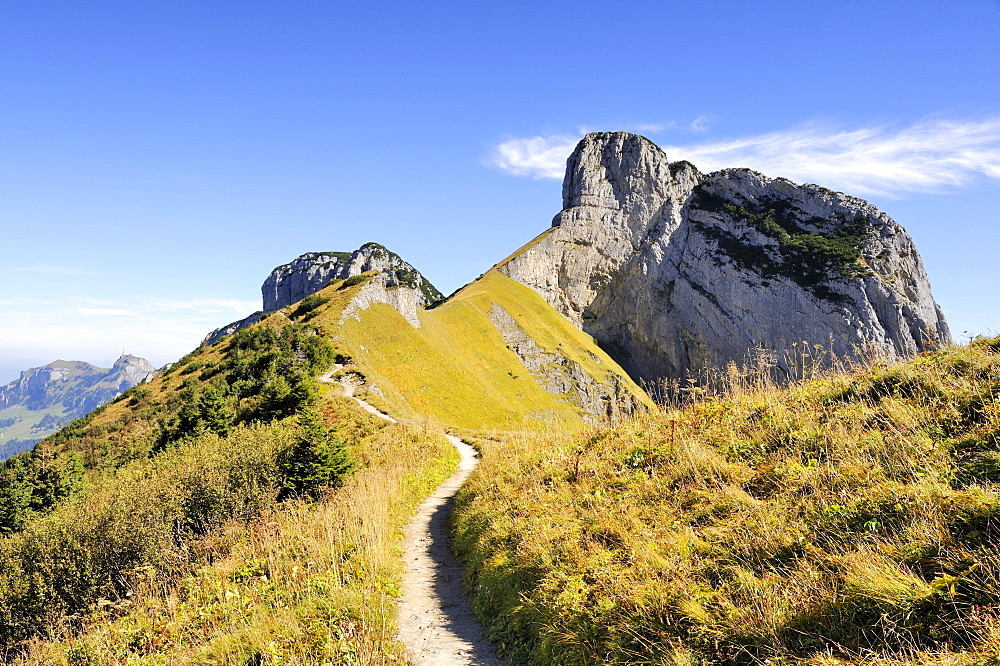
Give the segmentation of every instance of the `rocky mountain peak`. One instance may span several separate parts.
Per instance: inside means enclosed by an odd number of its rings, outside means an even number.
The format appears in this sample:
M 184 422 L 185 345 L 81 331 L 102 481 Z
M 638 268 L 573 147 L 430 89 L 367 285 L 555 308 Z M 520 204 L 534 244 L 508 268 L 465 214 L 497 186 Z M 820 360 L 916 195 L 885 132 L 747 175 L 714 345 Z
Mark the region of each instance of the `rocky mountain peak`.
M 641 212 L 638 208 L 660 202 L 680 187 L 689 189 L 688 181 L 700 175 L 689 163 L 679 163 L 672 167 L 664 151 L 642 136 L 623 132 L 602 132 L 587 134 L 579 143 L 567 161 L 567 168 L 563 184 L 563 210 L 586 206 L 630 211 L 638 218 Z
M 128 389 L 151 378 L 157 372 L 147 360 L 133 355 L 122 355 L 111 368 L 101 368 L 85 362 L 60 360 L 21 372 L 18 379 L 0 387 L 0 460 L 30 448 L 38 441 L 60 429 L 64 425 L 113 399 Z
M 146 359 L 132 355 L 124 354 L 116 360 L 112 368 L 112 373 L 118 373 L 121 377 L 123 382 L 127 383 L 131 386 L 147 380 L 155 374 L 156 370 Z
M 412 324 L 419 325 L 415 312 L 445 297 L 414 267 L 399 256 L 378 243 L 368 242 L 353 252 L 308 252 L 286 264 L 276 267 L 265 280 L 261 288 L 263 304 L 263 310 L 211 332 L 202 343 L 207 345 L 259 321 L 268 314 L 297 302 L 321 290 L 332 280 L 342 280 L 375 270 L 377 274 L 362 290 L 358 301 L 369 304 L 379 302 L 391 304 Z
M 535 290 L 574 323 L 600 341 L 635 378 L 651 381 L 747 361 L 747 357 L 764 349 L 776 356 L 780 369 L 791 374 L 792 364 L 782 358 L 799 342 L 822 345 L 826 353 L 848 358 L 874 353 L 890 358 L 905 356 L 950 341 L 948 327 L 933 298 L 919 254 L 903 228 L 868 202 L 814 185 L 801 185 L 746 169 L 728 169 L 704 175 L 688 162 L 670 162 L 662 150 L 639 135 L 618 132 L 588 134 L 569 157 L 563 187 L 564 208 L 554 219 L 552 228 L 526 249 L 497 267 L 501 272 Z
M 379 244 L 370 242 L 351 253 L 337 252 L 310 252 L 274 269 L 262 285 L 263 309 L 264 313 L 275 311 L 300 300 L 320 290 L 333 279 L 344 279 L 374 270 L 387 276 L 387 286 L 405 286 L 417 290 L 421 295 L 421 305 L 426 306 L 444 296 L 411 265 L 396 254 Z

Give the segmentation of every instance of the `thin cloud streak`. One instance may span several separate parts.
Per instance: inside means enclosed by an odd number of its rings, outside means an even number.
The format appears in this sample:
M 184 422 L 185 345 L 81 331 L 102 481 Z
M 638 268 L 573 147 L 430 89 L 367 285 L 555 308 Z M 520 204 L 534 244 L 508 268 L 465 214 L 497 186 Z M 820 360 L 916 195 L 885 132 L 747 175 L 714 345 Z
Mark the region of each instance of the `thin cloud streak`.
M 508 140 L 498 145 L 490 159 L 492 165 L 514 176 L 542 179 L 562 178 L 566 160 L 582 136 L 561 135 L 549 137 L 536 137 Z
M 732 140 L 662 147 L 672 160 L 687 159 L 705 172 L 728 167 L 749 167 L 773 176 L 783 176 L 799 182 L 813 182 L 856 194 L 894 196 L 915 192 L 939 191 L 967 187 L 983 177 L 1000 181 L 1000 117 L 971 121 L 925 120 L 903 128 L 880 127 L 845 130 L 814 124 L 804 125 L 786 130 Z M 511 175 L 555 179 L 563 178 L 566 159 L 581 136 L 561 136 L 508 140 L 497 147 L 492 164 Z

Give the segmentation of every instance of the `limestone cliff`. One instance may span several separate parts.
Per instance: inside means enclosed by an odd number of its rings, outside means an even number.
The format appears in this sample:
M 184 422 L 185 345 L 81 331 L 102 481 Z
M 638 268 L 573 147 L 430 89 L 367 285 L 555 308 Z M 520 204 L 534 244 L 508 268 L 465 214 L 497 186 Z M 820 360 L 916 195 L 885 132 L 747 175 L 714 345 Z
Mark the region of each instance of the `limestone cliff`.
M 373 270 L 387 276 L 387 287 L 405 286 L 420 292 L 423 307 L 443 298 L 442 294 L 411 265 L 394 253 L 375 243 L 367 243 L 352 253 L 307 253 L 284 265 L 275 268 L 262 285 L 263 311 L 267 313 L 280 309 L 298 301 L 320 290 L 333 279 L 345 279 Z
M 583 138 L 569 159 L 563 186 L 564 207 L 549 230 L 497 268 L 535 291 L 578 326 L 595 337 L 635 378 L 650 381 L 743 362 L 755 350 L 772 350 L 786 375 L 793 371 L 783 353 L 803 341 L 844 358 L 872 353 L 891 358 L 906 356 L 951 340 L 947 325 L 932 297 L 927 276 L 913 242 L 901 226 L 867 202 L 813 185 L 800 185 L 744 169 L 729 169 L 705 175 L 687 162 L 670 163 L 661 149 L 642 137 L 625 133 L 595 133 Z
M 488 314 L 489 320 L 502 336 L 508 347 L 517 357 L 539 386 L 550 394 L 564 396 L 584 412 L 584 421 L 592 426 L 615 420 L 641 409 L 641 403 L 623 377 L 609 372 L 602 381 L 597 379 L 580 364 L 572 359 L 560 347 L 547 351 L 519 325 L 515 318 L 500 305 L 494 302 Z M 600 365 L 600 359 L 590 352 L 591 360 Z
M 367 243 L 354 252 L 314 252 L 303 254 L 291 262 L 275 268 L 265 280 L 261 288 L 263 304 L 263 310 L 213 331 L 207 335 L 202 344 L 209 344 L 259 321 L 268 314 L 297 302 L 319 291 L 332 280 L 342 280 L 373 271 L 377 272 L 376 277 L 367 283 L 359 296 L 360 308 L 379 301 L 395 306 L 412 325 L 419 326 L 415 311 L 443 299 L 443 295 L 415 268 L 396 254 L 375 243 Z
M 417 314 L 418 310 L 426 306 L 427 302 L 422 292 L 406 285 L 401 285 L 391 273 L 378 272 L 363 285 L 341 314 L 340 322 L 342 323 L 349 317 L 359 318 L 359 313 L 378 303 L 390 305 L 414 328 L 419 328 L 421 325 Z

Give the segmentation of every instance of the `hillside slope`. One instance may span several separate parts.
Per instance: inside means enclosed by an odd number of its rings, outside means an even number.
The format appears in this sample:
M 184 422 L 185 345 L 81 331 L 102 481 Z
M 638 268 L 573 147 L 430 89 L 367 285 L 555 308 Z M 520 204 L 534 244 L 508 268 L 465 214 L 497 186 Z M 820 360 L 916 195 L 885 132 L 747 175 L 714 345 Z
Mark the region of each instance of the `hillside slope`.
M 427 419 L 452 428 L 475 430 L 566 427 L 572 430 L 616 419 L 637 409 L 654 406 L 649 397 L 589 336 L 575 327 L 534 292 L 493 270 L 448 298 L 427 305 L 437 292 L 416 269 L 380 245 L 369 243 L 353 253 L 308 253 L 272 272 L 262 287 L 265 306 L 283 303 L 270 317 L 284 317 L 314 325 L 338 347 L 340 378 L 348 378 L 368 399 L 400 417 Z M 206 339 L 206 350 L 224 343 L 226 336 L 262 320 L 259 313 L 211 333 Z M 307 296 L 297 303 L 285 303 L 274 295 L 292 293 Z
M 412 311 L 408 318 L 386 303 L 351 308 L 346 316 L 340 309 L 320 310 L 311 322 L 347 351 L 348 364 L 341 372 L 357 382 L 368 397 L 397 415 L 425 418 L 453 427 L 480 430 L 560 427 L 572 430 L 618 418 L 641 407 L 653 406 L 649 398 L 590 337 L 574 327 L 536 294 L 493 270 L 433 309 Z M 329 288 L 316 294 L 324 298 L 337 288 Z
M 154 379 L 76 421 L 28 452 L 0 464 L 0 659 L 5 663 L 107 664 L 134 663 L 385 663 L 402 660 L 402 648 L 394 639 L 393 598 L 398 589 L 401 567 L 397 556 L 401 530 L 413 508 L 455 467 L 457 455 L 443 437 L 401 424 L 386 425 L 314 378 L 333 366 L 339 349 L 309 325 L 279 312 L 211 347 L 199 348 Z M 364 287 L 363 281 L 341 286 L 328 306 L 346 306 Z M 309 308 L 290 311 L 291 317 L 306 320 Z
M 493 639 L 514 664 L 996 664 L 1000 656 L 1000 337 L 922 355 L 906 363 L 886 364 L 777 389 L 766 372 L 748 378 L 734 395 L 572 436 L 557 433 L 482 440 L 483 463 L 458 496 L 455 521 L 459 549 L 468 567 L 476 606 Z

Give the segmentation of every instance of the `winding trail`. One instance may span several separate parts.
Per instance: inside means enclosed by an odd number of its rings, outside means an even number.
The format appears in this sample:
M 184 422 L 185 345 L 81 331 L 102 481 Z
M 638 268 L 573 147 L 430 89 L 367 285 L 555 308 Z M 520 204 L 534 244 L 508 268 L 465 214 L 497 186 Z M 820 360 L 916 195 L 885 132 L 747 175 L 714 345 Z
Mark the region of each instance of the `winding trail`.
M 456 493 L 479 463 L 478 452 L 453 435 L 444 435 L 460 453 L 460 463 L 455 473 L 441 484 L 419 507 L 415 516 L 404 529 L 403 558 L 405 566 L 401 597 L 398 603 L 398 637 L 407 649 L 408 663 L 418 666 L 502 666 L 504 662 L 499 659 L 475 617 L 462 585 L 463 570 L 451 555 L 449 544 L 449 520 Z M 348 380 L 336 381 L 332 376 L 344 367 L 339 365 L 319 378 L 321 382 L 341 385 L 346 396 L 354 398 L 364 410 L 391 422 L 397 420 L 354 395 L 357 386 Z

